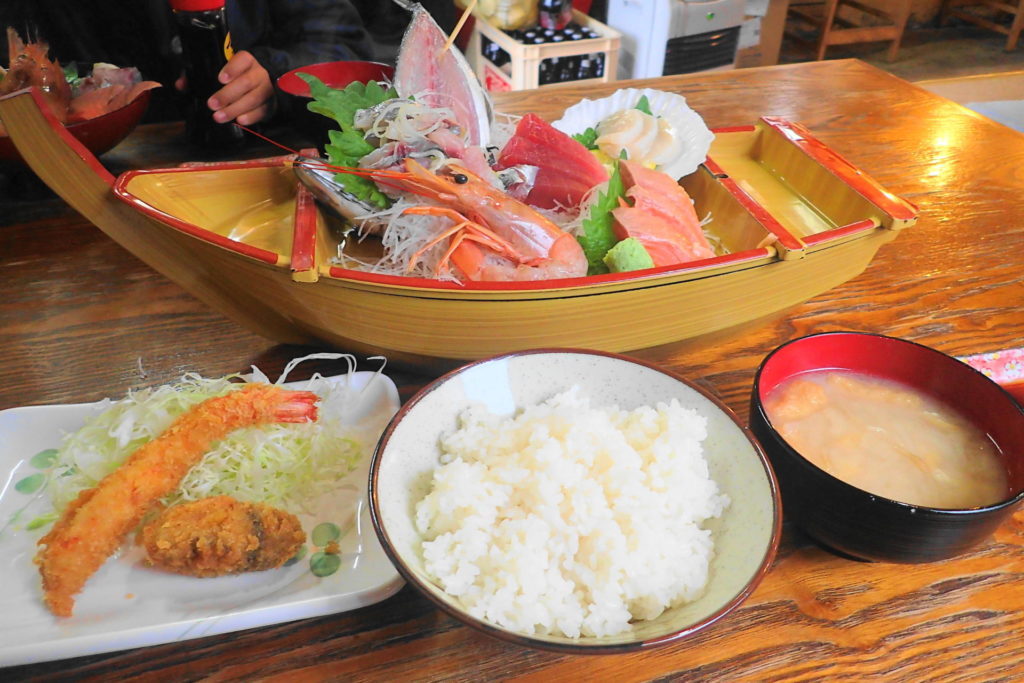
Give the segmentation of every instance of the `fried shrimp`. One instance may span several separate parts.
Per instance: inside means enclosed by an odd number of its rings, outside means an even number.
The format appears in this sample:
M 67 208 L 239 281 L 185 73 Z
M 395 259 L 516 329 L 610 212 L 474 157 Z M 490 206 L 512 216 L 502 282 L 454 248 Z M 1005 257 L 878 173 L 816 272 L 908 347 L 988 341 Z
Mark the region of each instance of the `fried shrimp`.
M 74 604 L 74 597 L 152 507 L 162 498 L 176 489 L 187 472 L 200 461 L 212 444 L 238 428 L 277 422 L 302 422 L 315 420 L 317 395 L 311 392 L 296 392 L 265 384 L 251 384 L 229 394 L 204 401 L 177 418 L 166 431 L 134 452 L 119 468 L 100 481 L 96 487 L 83 491 L 68 507 L 49 533 L 39 540 L 40 549 L 34 559 L 41 573 L 44 602 L 56 616 L 71 616 Z
M 278 568 L 295 555 L 306 538 L 296 515 L 265 504 L 243 502 L 227 496 L 215 496 L 168 508 L 152 521 L 143 526 L 141 540 L 151 564 L 167 571 L 198 577 L 213 577 L 229 574 Z

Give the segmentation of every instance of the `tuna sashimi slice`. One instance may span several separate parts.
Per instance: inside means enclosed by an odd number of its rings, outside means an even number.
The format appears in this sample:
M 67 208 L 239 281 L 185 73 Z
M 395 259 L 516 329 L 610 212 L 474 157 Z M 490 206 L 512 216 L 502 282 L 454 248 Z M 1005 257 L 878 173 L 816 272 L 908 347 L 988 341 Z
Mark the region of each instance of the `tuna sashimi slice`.
M 577 206 L 593 187 L 608 180 L 608 174 L 605 168 L 582 144 L 553 127 L 535 114 L 527 114 L 519 122 L 514 133 L 499 155 L 497 167 L 501 169 L 519 165 L 537 166 L 538 170 L 534 186 L 527 198 L 527 203 L 544 208 L 555 208 L 559 206 Z
M 615 219 L 613 227 L 618 239 L 636 238 L 647 250 L 656 266 L 673 265 L 715 256 L 703 232 L 691 199 L 682 187 L 671 177 L 633 162 L 621 161 L 619 166 L 627 196 L 632 202 L 611 211 Z

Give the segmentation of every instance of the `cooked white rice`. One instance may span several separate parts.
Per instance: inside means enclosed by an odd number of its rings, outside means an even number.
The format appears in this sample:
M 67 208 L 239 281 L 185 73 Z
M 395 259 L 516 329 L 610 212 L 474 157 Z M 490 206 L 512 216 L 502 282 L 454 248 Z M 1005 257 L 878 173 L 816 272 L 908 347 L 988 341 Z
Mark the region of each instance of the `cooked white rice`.
M 612 635 L 630 628 L 631 620 L 654 619 L 666 609 L 697 598 L 706 586 L 713 545 L 710 531 L 701 528 L 703 521 L 721 514 L 729 502 L 710 477 L 701 445 L 706 436 L 706 418 L 676 402 L 631 410 L 592 407 L 576 387 L 512 417 L 495 416 L 480 407 L 465 411 L 455 432 L 442 438 L 442 464 L 435 470 L 429 494 L 416 505 L 416 525 L 422 536 L 426 572 L 447 592 L 458 599 L 472 615 L 516 631 L 533 634 L 561 634 L 571 637 Z

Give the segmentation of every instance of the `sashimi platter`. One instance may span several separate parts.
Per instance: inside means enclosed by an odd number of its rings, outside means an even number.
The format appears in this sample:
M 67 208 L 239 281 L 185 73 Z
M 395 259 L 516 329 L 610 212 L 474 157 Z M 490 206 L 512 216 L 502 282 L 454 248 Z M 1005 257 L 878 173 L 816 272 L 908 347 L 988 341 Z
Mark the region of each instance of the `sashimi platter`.
M 310 110 L 337 122 L 321 150 L 297 150 L 269 159 L 128 172 L 115 179 L 39 110 L 30 93 L 0 101 L 0 113 L 13 135 L 51 140 L 27 159 L 42 179 L 115 240 L 208 304 L 262 335 L 287 343 L 321 342 L 359 353 L 383 353 L 401 364 L 443 366 L 525 348 L 572 346 L 619 352 L 652 351 L 774 315 L 862 273 L 879 247 L 916 221 L 916 211 L 820 142 L 800 124 L 768 116 L 746 127 L 712 130 L 681 94 L 652 88 L 622 88 L 605 97 L 581 100 L 552 122 L 532 113 L 514 117 L 496 112 L 465 59 L 422 6 L 414 4 L 392 82 L 359 82 L 333 89 L 309 74 Z

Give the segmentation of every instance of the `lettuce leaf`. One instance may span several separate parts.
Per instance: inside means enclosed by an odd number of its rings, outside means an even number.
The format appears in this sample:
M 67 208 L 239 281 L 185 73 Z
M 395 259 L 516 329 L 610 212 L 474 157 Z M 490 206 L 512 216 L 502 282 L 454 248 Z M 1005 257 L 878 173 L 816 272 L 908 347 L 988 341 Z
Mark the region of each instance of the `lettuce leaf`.
M 599 136 L 595 128 L 590 127 L 581 133 L 573 135 L 572 138 L 584 145 L 588 150 L 594 150 L 598 149 L 596 141 Z
M 341 130 L 329 132 L 329 143 L 325 147 L 329 163 L 337 166 L 356 167 L 362 157 L 374 151 L 375 147 L 365 139 L 362 132 L 354 126 L 354 118 L 357 111 L 373 107 L 398 95 L 393 87 L 385 88 L 375 81 L 351 83 L 343 89 L 332 88 L 323 83 L 318 77 L 300 72 L 298 76 L 308 83 L 313 100 L 306 106 L 310 111 L 333 119 L 339 126 Z M 360 199 L 382 208 L 390 207 L 391 201 L 369 178 L 339 172 L 334 178 L 345 190 Z
M 617 163 L 616 163 L 605 191 L 599 193 L 597 201 L 591 205 L 589 217 L 582 221 L 582 233 L 577 238 L 588 260 L 588 275 L 608 273 L 609 269 L 604 260 L 605 255 L 618 241 L 613 229 L 614 218 L 611 211 L 619 206 L 619 199 L 624 196 L 625 191 Z

